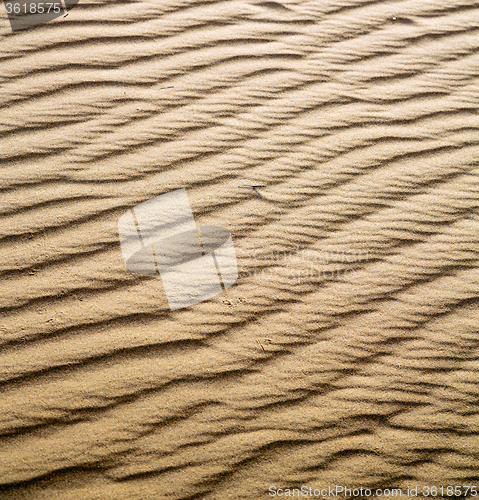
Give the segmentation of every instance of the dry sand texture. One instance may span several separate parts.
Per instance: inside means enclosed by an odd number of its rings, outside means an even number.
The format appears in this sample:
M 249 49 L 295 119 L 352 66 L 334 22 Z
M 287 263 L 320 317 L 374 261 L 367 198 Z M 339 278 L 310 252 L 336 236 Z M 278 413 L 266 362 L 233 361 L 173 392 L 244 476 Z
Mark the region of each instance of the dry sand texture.
M 0 29 L 1 173 L 0 475 L 2 500 L 72 500 L 245 499 L 268 498 L 268 488 L 347 485 L 372 488 L 479 484 L 479 281 L 478 252 L 479 228 L 479 4 L 472 0 L 284 0 L 280 2 L 167 0 L 123 1 L 82 0 L 69 15 L 37 28 L 12 34 L 4 10 Z M 125 210 L 145 200 L 185 186 L 198 224 L 224 226 L 232 232 L 241 274 L 236 285 L 213 299 L 180 311 L 170 312 L 159 276 L 133 274 L 124 270 L 116 223 Z

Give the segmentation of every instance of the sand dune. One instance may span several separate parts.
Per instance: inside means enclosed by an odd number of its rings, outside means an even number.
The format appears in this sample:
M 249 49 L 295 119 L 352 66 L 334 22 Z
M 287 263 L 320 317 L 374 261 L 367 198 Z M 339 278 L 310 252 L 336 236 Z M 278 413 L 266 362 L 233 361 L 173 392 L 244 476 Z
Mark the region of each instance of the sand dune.
M 405 498 L 409 487 L 431 487 L 479 485 L 479 263 L 479 5 L 472 0 L 384 1 L 354 0 L 280 0 L 114 2 L 83 0 L 67 16 L 30 30 L 12 33 L 4 12 L 0 29 L 0 163 L 0 309 L 0 497 L 7 499 L 270 499 L 269 488 L 401 488 Z M 130 273 L 124 267 L 118 235 L 118 218 L 129 208 L 147 199 L 185 187 L 198 224 L 222 226 L 232 232 L 239 268 L 238 283 L 215 298 L 176 312 L 170 311 L 160 276 Z

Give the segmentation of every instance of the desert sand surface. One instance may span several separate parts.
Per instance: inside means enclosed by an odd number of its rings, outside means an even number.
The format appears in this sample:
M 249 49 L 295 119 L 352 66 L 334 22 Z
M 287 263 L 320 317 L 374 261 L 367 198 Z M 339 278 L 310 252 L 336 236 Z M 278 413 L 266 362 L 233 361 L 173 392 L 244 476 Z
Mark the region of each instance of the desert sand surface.
M 463 498 L 475 496 L 462 486 L 479 486 L 479 4 L 471 0 L 277 0 L 201 0 L 81 1 L 67 16 L 35 28 L 13 33 L 2 5 L 0 31 L 0 317 L 0 499 L 9 500 L 273 499 L 270 488 L 398 488 L 407 499 L 407 488 L 444 487 L 459 487 Z M 222 226 L 232 233 L 239 273 L 237 283 L 212 299 L 171 312 L 159 275 L 131 273 L 124 268 L 117 223 L 126 210 L 146 200 L 185 187 L 197 224 Z

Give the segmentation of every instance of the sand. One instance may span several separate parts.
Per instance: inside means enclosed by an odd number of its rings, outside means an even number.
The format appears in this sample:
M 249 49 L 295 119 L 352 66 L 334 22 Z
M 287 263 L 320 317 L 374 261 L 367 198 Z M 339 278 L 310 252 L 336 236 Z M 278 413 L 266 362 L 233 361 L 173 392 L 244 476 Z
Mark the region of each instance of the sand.
M 0 211 L 0 384 L 0 499 L 63 500 L 270 499 L 278 489 L 361 488 L 399 488 L 406 499 L 410 488 L 440 487 L 459 486 L 462 496 L 471 496 L 464 486 L 479 485 L 479 252 L 479 5 L 472 0 L 385 1 L 353 0 L 210 1 L 172 0 L 111 2 L 82 0 L 67 16 L 28 30 L 12 33 L 4 9 L 0 25 Z M 179 311 L 170 311 L 160 276 L 127 272 L 122 258 L 117 219 L 137 203 L 185 187 L 198 225 L 219 225 L 231 231 L 240 275 L 235 285 L 213 298 Z M 368 496 L 340 492 L 336 498 Z

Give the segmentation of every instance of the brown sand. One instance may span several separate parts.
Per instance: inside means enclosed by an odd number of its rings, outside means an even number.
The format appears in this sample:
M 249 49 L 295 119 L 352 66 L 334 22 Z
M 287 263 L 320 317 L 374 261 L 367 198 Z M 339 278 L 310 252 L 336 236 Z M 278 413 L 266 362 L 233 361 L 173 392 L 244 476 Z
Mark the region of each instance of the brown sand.
M 411 486 L 479 485 L 479 256 L 479 5 L 473 0 L 420 0 L 398 1 L 341 0 L 221 1 L 163 0 L 139 2 L 82 0 L 69 15 L 37 28 L 12 34 L 4 13 L 0 33 L 1 170 L 0 177 L 1 240 L 0 459 L 0 498 L 38 500 L 269 499 L 268 488 L 335 487 L 403 488 L 403 499 Z M 117 223 L 124 210 L 150 198 L 185 186 L 198 224 L 223 226 L 232 231 L 240 274 L 237 284 L 211 300 L 171 313 L 159 277 L 126 272 L 120 251 Z

